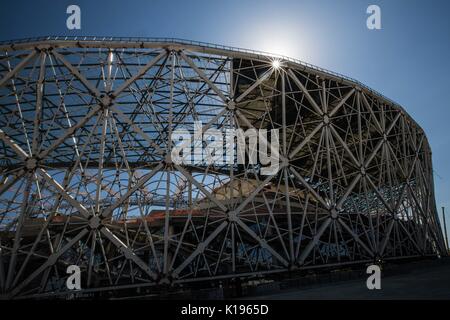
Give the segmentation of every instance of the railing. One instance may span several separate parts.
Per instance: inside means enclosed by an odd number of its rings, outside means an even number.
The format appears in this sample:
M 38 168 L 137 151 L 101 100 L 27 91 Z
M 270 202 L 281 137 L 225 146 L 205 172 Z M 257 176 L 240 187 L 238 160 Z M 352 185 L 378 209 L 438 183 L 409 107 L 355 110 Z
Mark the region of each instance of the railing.
M 210 48 L 243 53 L 256 55 L 270 57 L 298 64 L 309 68 L 318 71 L 352 82 L 387 101 L 395 106 L 400 107 L 400 105 L 391 99 L 384 96 L 384 95 L 355 79 L 333 71 L 296 59 L 282 55 L 274 54 L 267 52 L 230 46 L 220 45 L 206 42 L 189 40 L 177 38 L 153 37 L 112 37 L 90 36 L 47 36 L 43 37 L 24 38 L 15 40 L 8 40 L 0 41 L 0 45 L 9 45 L 23 43 L 45 41 L 78 41 L 101 42 L 108 41 L 123 42 L 171 43 L 183 45 L 190 45 L 205 48 Z

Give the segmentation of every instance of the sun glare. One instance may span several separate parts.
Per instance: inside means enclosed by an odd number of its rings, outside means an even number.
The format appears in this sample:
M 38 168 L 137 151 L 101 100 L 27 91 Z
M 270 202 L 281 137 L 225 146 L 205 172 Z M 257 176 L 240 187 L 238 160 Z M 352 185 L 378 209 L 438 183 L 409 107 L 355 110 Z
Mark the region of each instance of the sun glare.
M 272 61 L 272 67 L 275 69 L 279 69 L 281 65 L 281 64 L 280 60 L 276 59 Z

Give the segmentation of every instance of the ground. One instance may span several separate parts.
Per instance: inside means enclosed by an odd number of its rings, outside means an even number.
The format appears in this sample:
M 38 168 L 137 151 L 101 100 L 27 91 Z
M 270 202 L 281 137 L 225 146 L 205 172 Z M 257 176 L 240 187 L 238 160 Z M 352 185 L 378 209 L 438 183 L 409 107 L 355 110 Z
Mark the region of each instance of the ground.
M 411 269 L 410 266 L 404 268 L 405 272 L 397 271 L 395 275 L 389 275 L 381 277 L 381 290 L 368 290 L 366 286 L 366 278 L 340 282 L 318 285 L 309 288 L 299 289 L 291 289 L 265 295 L 247 297 L 244 299 L 267 299 L 271 300 L 314 299 L 450 299 L 450 263 L 435 263 Z

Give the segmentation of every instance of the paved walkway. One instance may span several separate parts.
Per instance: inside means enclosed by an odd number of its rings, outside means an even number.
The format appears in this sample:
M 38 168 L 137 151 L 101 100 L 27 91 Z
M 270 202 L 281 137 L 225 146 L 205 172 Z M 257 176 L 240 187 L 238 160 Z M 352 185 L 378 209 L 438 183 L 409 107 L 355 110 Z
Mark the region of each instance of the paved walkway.
M 246 299 L 271 299 L 276 300 L 281 299 L 285 300 L 300 299 L 450 299 L 450 264 L 444 265 L 434 265 L 427 267 L 418 268 L 417 270 L 411 270 L 404 274 L 399 274 L 383 277 L 381 280 L 381 290 L 367 290 L 365 278 L 343 282 L 333 283 L 297 290 L 288 290 L 266 295 L 246 297 Z

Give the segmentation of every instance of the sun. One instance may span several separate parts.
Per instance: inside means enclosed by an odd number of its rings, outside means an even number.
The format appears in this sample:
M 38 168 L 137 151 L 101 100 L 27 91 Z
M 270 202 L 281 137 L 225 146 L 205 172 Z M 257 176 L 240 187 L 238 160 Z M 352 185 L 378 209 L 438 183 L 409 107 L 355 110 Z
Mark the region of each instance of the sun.
M 272 62 L 272 67 L 275 69 L 279 69 L 281 66 L 281 61 L 278 59 L 274 59 Z

